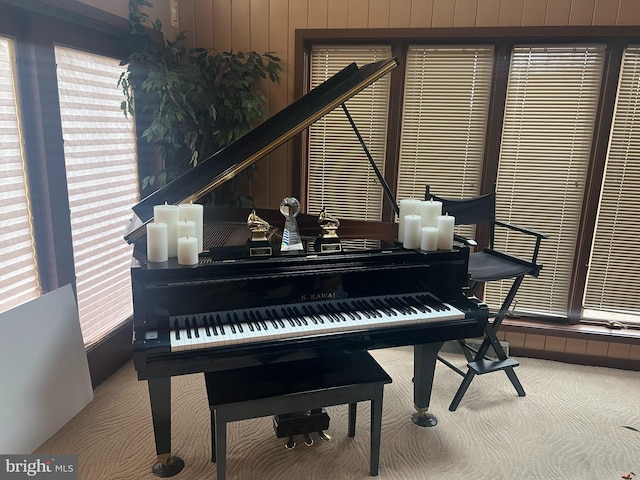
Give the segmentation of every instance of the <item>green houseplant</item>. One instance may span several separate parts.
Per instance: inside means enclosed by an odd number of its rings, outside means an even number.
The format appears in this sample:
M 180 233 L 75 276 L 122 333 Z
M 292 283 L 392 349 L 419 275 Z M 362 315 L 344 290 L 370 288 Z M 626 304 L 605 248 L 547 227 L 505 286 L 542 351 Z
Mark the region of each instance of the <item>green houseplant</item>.
M 186 33 L 181 31 L 174 40 L 164 39 L 161 20 L 152 21 L 140 8 L 154 6 L 149 0 L 129 0 L 131 34 L 127 49 L 120 64 L 128 66 L 118 81 L 125 97 L 121 104 L 124 115 L 132 115 L 136 112 L 145 114 L 150 122 L 141 135 L 157 148 L 163 163 L 163 169 L 142 179 L 141 191 L 152 191 L 175 178 L 241 136 L 268 117 L 266 98 L 259 88 L 264 78 L 279 83 L 280 59 L 271 52 L 260 54 L 256 52 L 219 52 L 213 49 L 197 48 L 188 49 L 185 45 Z M 216 203 L 250 203 L 250 199 L 234 197 L 226 190 L 216 192 Z M 255 172 L 250 169 L 246 174 L 251 175 Z

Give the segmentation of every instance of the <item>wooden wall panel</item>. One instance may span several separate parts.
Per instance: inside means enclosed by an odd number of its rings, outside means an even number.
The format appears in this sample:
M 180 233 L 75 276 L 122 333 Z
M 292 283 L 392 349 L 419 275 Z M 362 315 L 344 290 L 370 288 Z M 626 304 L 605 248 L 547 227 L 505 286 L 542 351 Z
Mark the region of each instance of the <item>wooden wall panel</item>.
M 524 0 L 522 20 L 522 26 L 531 26 L 544 25 L 546 16 L 547 4 L 547 0 Z
M 478 3 L 476 22 L 476 27 L 493 26 L 497 26 L 500 12 L 500 0 L 483 0 Z
M 250 0 L 233 0 L 231 3 L 231 44 L 234 51 L 248 51 L 250 48 L 250 35 L 251 31 L 250 12 Z
M 212 48 L 215 46 L 214 31 L 214 14 L 212 0 L 195 0 L 194 4 L 193 21 L 195 32 L 195 37 L 198 41 L 193 46 L 207 48 Z M 182 14 L 183 6 L 183 3 L 180 3 L 180 14 Z M 185 26 L 181 25 L 181 28 L 185 30 Z M 182 22 L 182 15 L 181 15 L 181 24 Z
M 593 16 L 595 0 L 572 0 L 571 11 L 570 10 L 569 23 L 571 25 L 591 25 L 593 20 Z
M 369 0 L 368 23 L 368 28 L 389 28 L 390 4 L 390 0 Z
M 569 15 L 571 8 L 571 0 L 553 0 L 548 2 L 547 9 L 545 24 L 548 25 L 568 25 Z
M 409 28 L 411 21 L 411 14 L 412 0 L 393 0 L 389 14 L 389 28 Z M 420 3 L 426 3 L 424 0 Z
M 327 0 L 308 0 L 308 28 L 328 28 L 328 4 Z
M 328 0 L 328 5 L 327 20 L 328 28 L 346 28 L 348 24 L 348 15 L 349 5 L 348 1 L 344 0 Z
M 474 27 L 476 22 L 478 0 L 456 0 L 454 8 L 454 12 L 453 27 Z
M 232 49 L 231 15 L 231 0 L 211 0 L 212 4 L 213 24 L 213 39 L 215 48 L 220 51 L 228 51 Z
M 619 6 L 618 0 L 595 0 L 592 23 L 594 25 L 616 25 Z
M 422 28 L 431 26 L 431 22 L 433 7 L 433 0 L 424 0 L 420 1 L 415 1 L 411 3 L 410 26 L 412 28 Z
M 501 2 L 500 7 L 498 25 L 503 26 L 519 26 L 522 24 L 522 20 L 524 5 L 524 0 L 512 0 L 505 2 Z
M 620 25 L 640 25 L 640 1 L 636 0 L 620 0 L 618 13 L 617 24 Z
M 455 1 L 449 0 L 433 0 L 433 9 L 431 27 L 452 27 L 454 18 Z
M 368 28 L 369 0 L 343 0 L 346 2 L 348 1 L 347 26 L 349 28 Z

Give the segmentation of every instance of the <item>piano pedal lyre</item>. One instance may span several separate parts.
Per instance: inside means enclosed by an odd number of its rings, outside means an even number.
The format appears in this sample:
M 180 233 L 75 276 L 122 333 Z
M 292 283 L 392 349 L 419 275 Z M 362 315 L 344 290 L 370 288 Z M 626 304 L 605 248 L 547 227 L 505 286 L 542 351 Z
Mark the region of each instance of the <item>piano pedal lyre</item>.
M 152 470 L 154 475 L 157 477 L 164 478 L 171 477 L 181 472 L 185 465 L 183 460 L 177 456 L 173 456 L 169 453 L 167 454 L 160 454 L 157 456 L 158 460 L 154 465 Z

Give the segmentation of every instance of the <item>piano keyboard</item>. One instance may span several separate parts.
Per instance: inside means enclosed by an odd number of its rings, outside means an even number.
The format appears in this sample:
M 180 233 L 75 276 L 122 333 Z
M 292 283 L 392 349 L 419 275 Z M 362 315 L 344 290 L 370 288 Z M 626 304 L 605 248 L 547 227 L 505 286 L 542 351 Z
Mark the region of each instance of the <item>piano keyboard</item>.
M 340 332 L 352 332 L 377 328 L 394 327 L 465 318 L 464 313 L 450 305 L 439 301 L 429 293 L 408 295 L 367 297 L 291 304 L 268 307 L 174 316 L 170 317 L 170 327 L 171 351 L 184 351 L 290 338 L 329 334 Z

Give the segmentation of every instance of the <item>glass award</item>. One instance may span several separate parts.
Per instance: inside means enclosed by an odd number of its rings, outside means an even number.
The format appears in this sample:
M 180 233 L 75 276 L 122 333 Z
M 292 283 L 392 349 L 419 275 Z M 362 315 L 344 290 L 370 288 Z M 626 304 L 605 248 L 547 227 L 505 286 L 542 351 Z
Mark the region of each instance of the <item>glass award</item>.
M 280 211 L 286 219 L 282 238 L 281 251 L 300 251 L 304 250 L 299 231 L 296 219 L 296 217 L 300 211 L 300 203 L 295 197 L 285 197 L 281 203 L 280 207 Z

